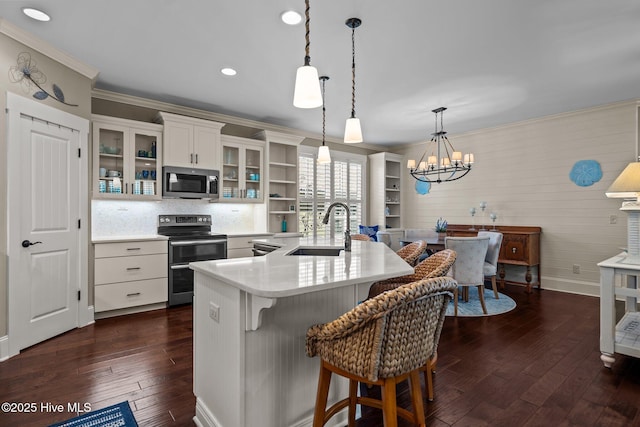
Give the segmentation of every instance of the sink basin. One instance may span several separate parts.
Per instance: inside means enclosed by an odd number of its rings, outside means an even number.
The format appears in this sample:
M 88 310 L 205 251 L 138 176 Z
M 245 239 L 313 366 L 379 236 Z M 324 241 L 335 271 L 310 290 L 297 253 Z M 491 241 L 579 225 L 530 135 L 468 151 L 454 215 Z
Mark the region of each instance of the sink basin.
M 316 247 L 300 247 L 289 253 L 288 252 L 287 256 L 339 256 L 340 252 L 345 249 L 341 248 L 336 248 L 332 247 L 328 248 Z

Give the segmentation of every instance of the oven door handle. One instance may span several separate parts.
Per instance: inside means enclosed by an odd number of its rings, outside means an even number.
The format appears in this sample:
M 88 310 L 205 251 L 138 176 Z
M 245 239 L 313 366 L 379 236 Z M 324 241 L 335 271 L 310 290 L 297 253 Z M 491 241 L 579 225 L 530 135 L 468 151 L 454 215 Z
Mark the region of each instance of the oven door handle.
M 173 246 L 185 246 L 200 245 L 211 244 L 224 243 L 228 242 L 224 239 L 215 239 L 211 240 L 195 240 L 181 241 L 183 240 L 177 241 L 170 241 L 170 245 Z
M 187 264 L 179 264 L 177 265 L 171 265 L 170 268 L 171 270 L 175 270 L 188 269 L 189 267 L 189 265 Z

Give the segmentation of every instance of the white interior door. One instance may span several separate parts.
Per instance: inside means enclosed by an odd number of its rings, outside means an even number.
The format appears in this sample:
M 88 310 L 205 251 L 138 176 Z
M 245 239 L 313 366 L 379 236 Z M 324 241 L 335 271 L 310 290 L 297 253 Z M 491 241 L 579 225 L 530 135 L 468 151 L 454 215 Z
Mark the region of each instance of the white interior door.
M 82 132 L 61 122 L 65 117 L 42 117 L 40 111 L 29 112 L 12 110 L 10 105 L 9 135 L 10 155 L 9 160 L 14 170 L 9 175 L 9 339 L 10 353 L 15 354 L 22 349 L 79 326 L 79 314 L 80 298 L 86 267 L 83 263 L 80 223 L 82 217 L 81 192 L 86 186 L 80 154 Z

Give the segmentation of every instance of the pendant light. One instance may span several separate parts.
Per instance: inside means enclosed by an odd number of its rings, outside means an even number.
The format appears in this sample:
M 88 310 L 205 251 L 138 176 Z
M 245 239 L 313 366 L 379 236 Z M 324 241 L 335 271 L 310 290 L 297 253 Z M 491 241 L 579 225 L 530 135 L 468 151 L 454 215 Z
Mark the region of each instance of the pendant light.
M 329 147 L 325 145 L 325 127 L 326 119 L 325 96 L 325 82 L 330 78 L 327 76 L 321 76 L 320 79 L 322 82 L 322 146 L 320 146 L 318 150 L 317 163 L 320 164 L 327 164 L 331 163 L 331 158 L 329 150 Z
M 293 105 L 298 108 L 315 108 L 322 105 L 322 100 L 318 75 L 316 68 L 310 65 L 310 55 L 309 51 L 310 43 L 310 32 L 309 27 L 310 21 L 309 8 L 309 0 L 305 0 L 305 52 L 304 65 L 297 69 L 296 80 L 295 84 Z
M 358 28 L 362 22 L 359 18 L 349 18 L 345 23 L 348 27 L 352 29 L 352 103 L 351 116 L 346 121 L 344 139 L 344 143 L 359 143 L 363 141 L 362 133 L 359 119 L 355 115 L 355 28 Z

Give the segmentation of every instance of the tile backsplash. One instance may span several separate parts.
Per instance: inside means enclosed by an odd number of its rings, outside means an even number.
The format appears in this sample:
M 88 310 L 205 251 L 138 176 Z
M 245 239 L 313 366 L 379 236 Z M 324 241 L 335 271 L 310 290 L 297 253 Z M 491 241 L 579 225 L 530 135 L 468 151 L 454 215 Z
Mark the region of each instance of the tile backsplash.
M 152 235 L 156 234 L 158 214 L 210 214 L 212 218 L 212 231 L 230 234 L 239 233 L 264 232 L 266 228 L 266 213 L 264 204 L 245 204 L 211 203 L 199 200 L 165 199 L 161 201 L 127 201 L 93 200 L 91 205 L 92 213 L 92 238 L 100 237 L 121 236 Z

